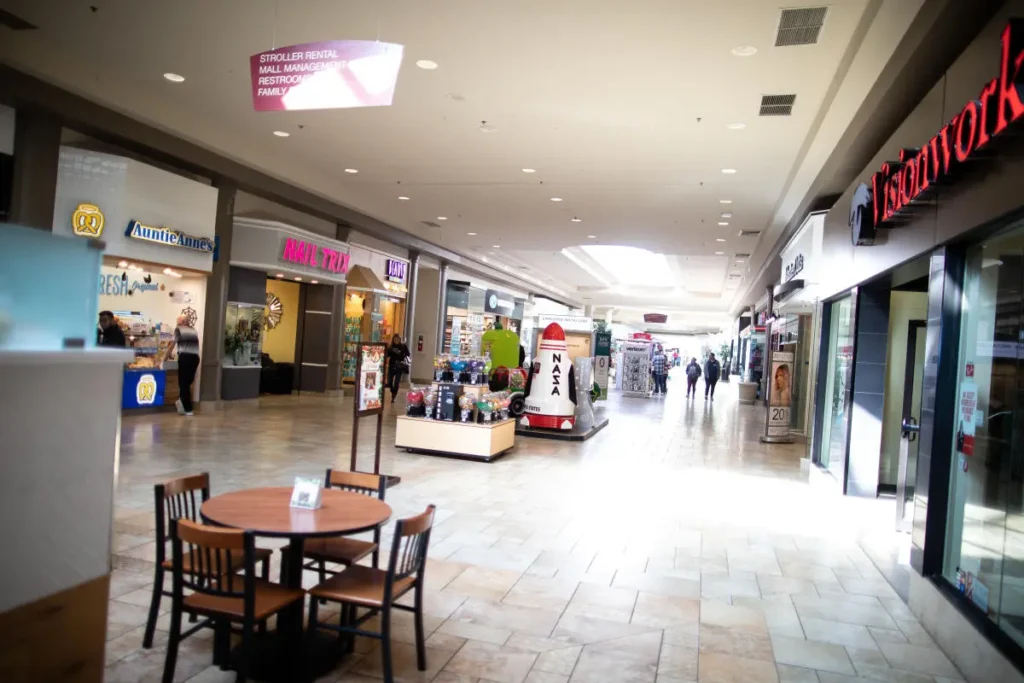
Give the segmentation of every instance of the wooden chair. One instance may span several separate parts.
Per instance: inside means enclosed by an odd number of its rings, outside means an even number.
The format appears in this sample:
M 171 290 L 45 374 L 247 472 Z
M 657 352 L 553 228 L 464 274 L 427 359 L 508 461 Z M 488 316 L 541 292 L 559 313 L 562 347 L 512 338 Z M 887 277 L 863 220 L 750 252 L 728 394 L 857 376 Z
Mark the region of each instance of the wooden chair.
M 247 678 L 249 661 L 253 653 L 253 634 L 257 624 L 264 624 L 273 615 L 304 601 L 305 593 L 302 589 L 290 589 L 256 577 L 257 550 L 252 532 L 200 525 L 184 518 L 171 521 L 172 561 L 172 600 L 171 623 L 162 683 L 173 683 L 179 642 L 202 628 L 213 628 L 215 632 L 215 657 L 226 657 L 230 642 L 230 624 L 241 623 L 241 655 L 237 670 L 237 683 L 243 683 Z M 206 619 L 184 633 L 180 632 L 182 617 L 185 613 Z M 192 592 L 185 596 L 185 588 Z
M 303 549 L 303 556 L 310 561 L 303 568 L 318 571 L 320 582 L 326 581 L 328 573 L 334 574 L 338 573 L 327 569 L 327 562 L 350 566 L 371 555 L 373 568 L 379 567 L 380 527 L 374 531 L 372 542 L 352 538 L 338 537 L 306 540 Z M 375 497 L 384 501 L 387 477 L 366 473 L 326 470 L 325 488 L 336 488 Z
M 166 556 L 167 528 L 169 521 L 180 519 L 187 519 L 195 522 L 199 520 L 199 512 L 201 504 L 210 498 L 210 480 L 208 472 L 165 482 L 154 486 L 156 529 L 156 567 L 150 608 L 143 640 L 143 648 L 151 649 L 162 596 L 171 596 L 170 592 L 164 591 L 164 573 L 171 570 L 171 562 Z M 269 578 L 269 562 L 273 551 L 266 549 L 256 549 L 256 558 L 262 562 L 262 575 L 264 579 Z M 240 567 L 243 559 L 239 554 L 232 562 L 233 566 Z M 185 571 L 189 571 L 190 563 L 186 557 Z
M 351 638 L 358 635 L 379 639 L 382 644 L 383 676 L 385 683 L 393 683 L 393 674 L 391 656 L 391 608 L 401 609 L 414 612 L 418 670 L 426 671 L 426 658 L 423 623 L 423 584 L 430 533 L 433 523 L 435 505 L 430 505 L 423 514 L 397 521 L 387 571 L 361 565 L 353 565 L 310 590 L 309 633 L 319 628 L 336 631 Z M 317 621 L 318 600 L 341 603 L 342 607 L 340 626 L 335 626 Z M 361 624 L 380 613 L 381 627 L 380 633 L 360 629 Z M 413 607 L 397 604 L 396 600 L 411 590 L 415 591 Z M 361 607 L 371 610 L 365 615 L 356 620 L 355 610 Z

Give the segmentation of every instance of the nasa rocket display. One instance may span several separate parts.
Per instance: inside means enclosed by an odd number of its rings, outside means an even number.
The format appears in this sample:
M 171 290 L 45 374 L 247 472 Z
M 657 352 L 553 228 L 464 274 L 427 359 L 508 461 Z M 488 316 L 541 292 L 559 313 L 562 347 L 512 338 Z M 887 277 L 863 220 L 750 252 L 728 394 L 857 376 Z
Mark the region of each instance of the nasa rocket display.
M 573 365 L 569 357 L 563 329 L 556 323 L 551 323 L 543 331 L 537 355 L 530 369 L 525 392 L 525 411 L 519 422 L 522 427 L 570 430 L 574 426 L 577 399 Z

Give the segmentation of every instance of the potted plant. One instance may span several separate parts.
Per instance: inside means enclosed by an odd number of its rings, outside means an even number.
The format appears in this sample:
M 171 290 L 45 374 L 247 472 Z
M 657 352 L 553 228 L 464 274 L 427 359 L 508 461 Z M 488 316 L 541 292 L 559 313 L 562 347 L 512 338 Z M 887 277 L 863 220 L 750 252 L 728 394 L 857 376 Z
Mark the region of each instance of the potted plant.
M 244 338 L 240 332 L 236 331 L 226 333 L 224 345 L 225 353 L 228 357 L 232 358 L 233 364 L 237 366 L 242 365 L 242 353 L 244 342 Z

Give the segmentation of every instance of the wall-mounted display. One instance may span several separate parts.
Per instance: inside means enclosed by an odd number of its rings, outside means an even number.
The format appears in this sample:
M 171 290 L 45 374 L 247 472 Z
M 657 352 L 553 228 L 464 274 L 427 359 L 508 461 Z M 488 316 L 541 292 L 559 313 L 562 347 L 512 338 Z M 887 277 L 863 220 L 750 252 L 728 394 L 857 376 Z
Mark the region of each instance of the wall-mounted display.
M 224 352 L 224 365 L 238 367 L 257 367 L 261 366 L 262 343 L 264 326 L 263 307 L 259 305 L 234 302 L 228 302 L 226 306 Z

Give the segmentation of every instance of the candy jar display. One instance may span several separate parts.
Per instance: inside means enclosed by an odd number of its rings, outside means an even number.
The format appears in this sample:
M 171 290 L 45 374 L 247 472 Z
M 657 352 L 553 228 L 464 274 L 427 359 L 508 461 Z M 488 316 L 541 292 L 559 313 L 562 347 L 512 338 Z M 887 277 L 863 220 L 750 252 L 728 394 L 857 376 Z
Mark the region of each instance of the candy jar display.
M 443 380 L 443 374 L 446 368 L 446 356 L 435 356 L 433 363 L 434 367 L 434 380 L 439 382 Z
M 470 422 L 472 411 L 476 403 L 476 399 L 470 394 L 462 394 L 458 400 L 458 404 L 461 410 L 460 419 L 462 423 L 466 423 Z
M 509 418 L 509 410 L 511 403 L 511 394 L 508 392 L 500 392 L 499 396 L 500 396 L 498 403 L 500 411 L 500 419 L 505 420 Z
M 489 394 L 484 394 L 479 397 L 477 404 L 476 404 L 480 414 L 480 423 L 488 424 L 492 421 L 493 405 Z
M 414 417 L 423 417 L 425 413 L 424 396 L 423 388 L 412 385 L 406 394 L 407 408 L 407 415 Z
M 481 358 L 474 358 L 469 361 L 470 384 L 478 384 L 485 383 L 487 375 L 484 370 L 485 366 L 485 361 Z
M 437 393 L 432 387 L 423 391 L 423 398 L 425 410 L 425 417 L 432 420 L 434 417 L 434 412 L 437 400 Z
M 452 381 L 464 384 L 468 383 L 468 375 L 467 371 L 468 365 L 468 361 L 462 358 L 452 359 L 450 366 L 451 367 Z

